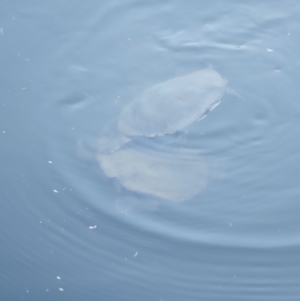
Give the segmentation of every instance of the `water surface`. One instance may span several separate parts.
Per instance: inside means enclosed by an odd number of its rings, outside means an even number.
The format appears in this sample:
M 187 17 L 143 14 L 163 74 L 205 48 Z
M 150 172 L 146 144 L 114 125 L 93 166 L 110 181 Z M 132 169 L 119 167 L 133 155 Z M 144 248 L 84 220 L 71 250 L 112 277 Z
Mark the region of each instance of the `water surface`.
M 300 295 L 299 228 L 299 103 L 299 3 L 294 1 L 242 3 L 238 1 L 222 2 L 147 2 L 128 1 L 76 2 L 52 1 L 36 2 L 4 1 L 0 14 L 0 43 L 1 85 L 0 90 L 1 220 L 0 292 L 3 300 L 266 300 L 298 300 Z M 190 122 L 171 135 L 158 126 L 160 136 L 148 137 L 140 122 L 132 128 L 142 130 L 141 138 L 119 126 L 129 141 L 118 143 L 118 151 L 99 152 L 98 143 L 106 126 L 121 116 L 124 109 L 152 86 L 207 68 L 214 69 L 243 100 L 225 93 L 220 104 L 199 122 Z M 143 182 L 141 175 L 153 179 L 153 175 L 170 183 L 176 183 L 177 192 L 158 187 L 159 182 Z M 78 158 L 76 145 L 78 140 L 82 140 L 90 159 Z M 95 157 L 98 153 L 109 167 L 105 172 Z M 201 190 L 195 192 L 193 180 L 201 184 Z M 186 201 L 172 200 L 180 193 Z M 114 167 L 119 177 L 109 177 Z M 111 131 L 113 138 L 120 132 L 118 128 Z M 197 162 L 190 166 L 183 158 Z M 131 180 L 135 173 L 139 174 L 137 182 Z

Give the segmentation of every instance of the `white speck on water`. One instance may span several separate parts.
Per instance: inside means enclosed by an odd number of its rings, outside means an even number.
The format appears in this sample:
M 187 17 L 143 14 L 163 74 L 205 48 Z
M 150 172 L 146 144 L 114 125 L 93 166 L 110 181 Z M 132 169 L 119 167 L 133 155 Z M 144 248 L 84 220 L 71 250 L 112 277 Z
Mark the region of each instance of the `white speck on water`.
M 26 87 L 22 87 L 22 90 L 26 90 L 27 88 Z
M 93 225 L 95 226 L 89 226 L 89 229 L 96 229 L 97 227 L 97 225 Z
M 3 134 L 5 134 L 5 131 L 3 131 Z
M 269 52 L 273 52 L 274 50 L 270 48 L 267 48 L 268 53 Z
M 63 288 L 59 288 L 59 291 L 64 291 L 64 289 Z
M 132 256 L 135 257 L 138 255 L 138 252 L 137 252 Z
M 52 161 L 48 161 L 49 165 L 50 164 L 54 163 Z
M 59 280 L 62 278 L 59 276 L 55 277 Z
M 53 191 L 54 193 L 58 193 L 58 191 L 54 189 Z
M 232 223 L 229 223 L 229 226 L 232 227 Z

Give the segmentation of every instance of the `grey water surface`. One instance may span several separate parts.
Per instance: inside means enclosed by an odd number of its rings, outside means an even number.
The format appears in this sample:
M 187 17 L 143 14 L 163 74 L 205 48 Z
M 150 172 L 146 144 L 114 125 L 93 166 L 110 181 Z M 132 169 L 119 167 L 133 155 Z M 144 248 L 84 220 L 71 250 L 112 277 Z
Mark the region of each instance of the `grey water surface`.
M 150 301 L 241 301 L 298 301 L 300 294 L 300 188 L 299 181 L 300 159 L 300 91 L 299 26 L 300 6 L 299 1 L 219 1 L 146 1 L 126 0 L 122 1 L 2 0 L 0 13 L 0 300 L 125 301 L 145 300 Z

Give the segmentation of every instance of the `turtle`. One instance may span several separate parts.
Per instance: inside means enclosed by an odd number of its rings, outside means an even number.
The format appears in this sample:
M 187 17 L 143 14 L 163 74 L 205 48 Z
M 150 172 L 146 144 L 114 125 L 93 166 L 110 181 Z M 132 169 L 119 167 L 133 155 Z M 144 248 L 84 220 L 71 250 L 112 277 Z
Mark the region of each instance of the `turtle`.
M 211 68 L 206 68 L 187 75 L 177 77 L 154 85 L 148 88 L 125 106 L 118 117 L 111 121 L 104 131 L 99 140 L 99 145 L 96 158 L 102 170 L 107 177 L 117 179 L 126 190 L 176 202 L 190 199 L 206 186 L 210 173 L 210 160 L 200 155 L 199 150 L 193 150 L 185 148 L 177 148 L 170 145 L 161 145 L 160 142 L 167 136 L 173 136 L 177 133 L 184 130 L 193 123 L 202 119 L 219 104 L 224 94 L 227 90 L 227 80 L 221 77 L 219 73 Z M 132 143 L 137 140 L 140 143 Z M 151 144 L 150 140 L 156 142 Z
M 126 105 L 117 118 L 111 122 L 105 129 L 99 140 L 98 149 L 99 153 L 112 153 L 136 137 L 144 137 L 148 138 L 169 135 L 182 131 L 193 123 L 202 119 L 213 109 L 219 104 L 223 95 L 226 91 L 227 84 L 227 80 L 221 77 L 220 74 L 211 68 L 206 68 L 187 75 L 174 78 L 154 85 L 148 88 Z

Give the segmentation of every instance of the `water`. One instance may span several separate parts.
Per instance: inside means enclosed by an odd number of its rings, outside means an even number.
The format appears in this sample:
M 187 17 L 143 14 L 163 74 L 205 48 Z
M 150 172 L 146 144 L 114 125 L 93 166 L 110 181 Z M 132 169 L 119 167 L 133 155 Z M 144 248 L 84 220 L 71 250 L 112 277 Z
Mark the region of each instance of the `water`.
M 1 82 L 0 91 L 1 217 L 0 295 L 3 300 L 288 300 L 298 300 L 300 291 L 298 172 L 299 168 L 299 67 L 299 4 L 294 1 L 242 3 L 238 1 L 206 3 L 161 2 L 71 2 L 52 1 L 24 3 L 6 1 L 0 12 L 0 48 Z M 119 116 L 126 105 L 152 85 L 208 67 L 215 69 L 241 98 L 226 94 L 219 105 L 202 120 L 193 124 L 170 140 L 162 140 L 163 146 L 183 152 L 191 149 L 200 153 L 210 173 L 199 192 L 184 202 L 175 202 L 126 188 L 119 179 L 108 178 L 96 160 L 97 144 L 106 125 Z M 78 141 L 82 141 L 83 149 L 78 149 Z

